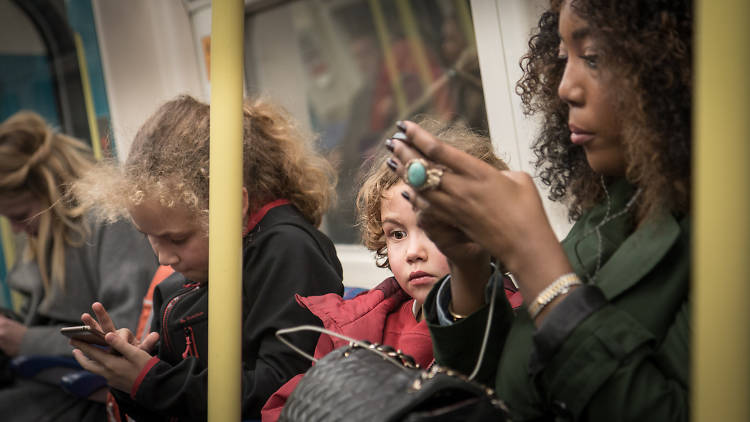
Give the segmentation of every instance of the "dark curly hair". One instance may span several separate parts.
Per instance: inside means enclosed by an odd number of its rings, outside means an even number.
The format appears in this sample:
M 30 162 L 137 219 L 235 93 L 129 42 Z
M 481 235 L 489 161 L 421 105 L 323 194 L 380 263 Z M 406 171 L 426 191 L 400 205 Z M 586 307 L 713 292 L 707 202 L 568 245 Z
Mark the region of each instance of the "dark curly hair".
M 589 24 L 592 35 L 600 47 L 600 63 L 611 75 L 611 89 L 618 91 L 616 108 L 623 124 L 623 140 L 626 163 L 626 179 L 643 189 L 638 204 L 638 216 L 642 217 L 661 209 L 680 214 L 689 211 L 690 201 L 692 54 L 692 0 L 569 0 L 573 11 Z M 550 7 L 542 16 L 529 42 L 529 50 L 520 63 L 524 75 L 516 86 L 527 115 L 541 113 L 544 124 L 533 146 L 540 178 L 550 189 L 549 199 L 566 202 L 570 218 L 574 220 L 605 195 L 599 179 L 588 164 L 582 148 L 571 143 L 568 125 L 568 105 L 558 97 L 557 90 L 566 64 L 558 58 L 559 43 L 558 20 L 563 0 L 552 0 Z

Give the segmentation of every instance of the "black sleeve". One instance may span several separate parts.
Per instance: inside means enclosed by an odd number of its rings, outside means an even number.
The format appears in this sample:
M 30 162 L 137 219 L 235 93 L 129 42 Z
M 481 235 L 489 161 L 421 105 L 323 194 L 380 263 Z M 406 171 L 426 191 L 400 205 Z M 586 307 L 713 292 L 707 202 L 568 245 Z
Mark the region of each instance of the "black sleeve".
M 297 374 L 305 372 L 311 365 L 310 361 L 296 353 L 277 339 L 274 334 L 278 329 L 307 324 L 322 326 L 321 321 L 311 313 L 297 304 L 294 295 L 309 296 L 331 293 L 343 294 L 339 260 L 328 251 L 324 251 L 312 234 L 294 225 L 279 225 L 257 238 L 244 263 L 245 278 L 244 289 L 245 307 L 248 311 L 243 322 L 243 333 L 245 344 L 251 346 L 244 350 L 243 395 L 243 418 L 259 418 L 261 409 L 269 397 L 288 380 Z M 319 337 L 318 333 L 307 332 L 286 336 L 291 342 L 312 355 Z
M 139 422 L 159 421 L 168 420 L 169 416 L 161 416 L 154 410 L 150 410 L 146 408 L 141 404 L 132 399 L 129 392 L 125 392 L 112 388 L 108 389 L 117 403 L 119 416 L 121 421 L 128 420 L 126 415 Z M 166 279 L 159 284 L 154 290 L 152 299 L 153 303 L 152 308 L 153 311 L 150 332 L 161 332 L 161 321 L 159 317 L 161 308 L 166 298 L 164 290 L 176 289 L 177 287 L 185 282 L 184 276 L 178 272 L 174 272 Z M 165 396 L 170 396 L 169 394 L 149 391 L 148 387 L 140 387 L 146 390 L 146 396 L 153 396 L 160 400 Z M 153 367 L 148 372 L 149 377 L 160 378 L 154 376 L 156 372 L 152 373 Z M 154 353 L 159 350 L 161 339 L 154 348 Z M 165 362 L 161 364 L 170 367 Z M 115 411 L 115 409 L 108 409 L 108 411 Z M 150 406 L 151 401 L 147 402 Z M 157 405 L 160 403 L 155 401 Z
M 321 325 L 320 320 L 296 303 L 295 293 L 305 296 L 344 292 L 337 257 L 324 252 L 311 234 L 293 225 L 279 225 L 271 228 L 255 238 L 243 257 L 243 338 L 242 387 L 242 419 L 260 418 L 260 411 L 268 398 L 290 378 L 307 370 L 312 364 L 278 340 L 274 335 L 277 329 L 306 324 Z M 159 360 L 146 374 L 135 398 L 142 409 L 127 410 L 143 416 L 134 418 L 139 421 L 160 420 L 155 414 L 176 416 L 181 420 L 204 420 L 207 412 L 207 370 L 194 358 L 190 357 L 173 366 Z M 288 337 L 293 343 L 312 354 L 318 339 L 318 333 L 302 333 Z M 141 414 L 146 408 L 152 416 Z M 118 393 L 118 402 L 123 393 Z

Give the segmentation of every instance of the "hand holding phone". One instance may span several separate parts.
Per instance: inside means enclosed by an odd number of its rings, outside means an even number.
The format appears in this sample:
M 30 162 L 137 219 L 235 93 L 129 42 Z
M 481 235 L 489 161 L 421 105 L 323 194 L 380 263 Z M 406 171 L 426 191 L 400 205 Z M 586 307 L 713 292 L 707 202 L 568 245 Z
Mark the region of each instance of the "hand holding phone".
M 61 334 L 73 339 L 87 343 L 106 347 L 110 347 L 105 340 L 105 333 L 89 325 L 81 325 L 83 326 L 65 327 L 60 329 Z

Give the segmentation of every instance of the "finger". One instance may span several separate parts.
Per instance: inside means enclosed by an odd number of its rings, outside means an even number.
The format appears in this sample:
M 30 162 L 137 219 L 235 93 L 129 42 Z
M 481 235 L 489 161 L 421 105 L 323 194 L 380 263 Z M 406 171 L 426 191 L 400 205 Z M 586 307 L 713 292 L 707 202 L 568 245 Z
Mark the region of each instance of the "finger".
M 111 356 L 108 350 L 102 348 L 98 346 L 92 345 L 88 343 L 77 340 L 72 339 L 70 342 L 71 345 L 76 348 L 83 352 L 89 359 L 102 363 Z
M 90 326 L 100 331 L 103 331 L 100 325 L 96 319 L 89 314 L 88 313 L 84 313 L 81 317 L 81 321 L 86 325 Z
M 127 342 L 130 344 L 134 344 L 135 342 L 135 336 L 130 329 L 125 328 L 121 328 L 114 332 L 122 338 Z
M 108 372 L 106 368 L 99 363 L 89 358 L 82 350 L 78 349 L 73 349 L 72 353 L 75 360 L 86 370 L 105 377 Z
M 129 361 L 134 361 L 142 351 L 140 348 L 129 343 L 121 336 L 114 333 L 109 333 L 105 336 L 105 340 L 111 347 L 118 352 Z
M 140 349 L 150 353 L 158 342 L 160 337 L 158 332 L 151 332 L 143 340 L 139 346 Z
M 406 134 L 412 149 L 420 152 L 429 160 L 443 165 L 460 174 L 466 173 L 470 173 L 472 169 L 480 160 L 439 140 L 429 132 L 425 130 L 415 123 L 407 121 L 403 123 L 406 125 Z
M 103 331 L 106 332 L 116 331 L 116 327 L 110 317 L 108 313 L 102 304 L 98 302 L 92 303 L 92 310 L 94 311 Z

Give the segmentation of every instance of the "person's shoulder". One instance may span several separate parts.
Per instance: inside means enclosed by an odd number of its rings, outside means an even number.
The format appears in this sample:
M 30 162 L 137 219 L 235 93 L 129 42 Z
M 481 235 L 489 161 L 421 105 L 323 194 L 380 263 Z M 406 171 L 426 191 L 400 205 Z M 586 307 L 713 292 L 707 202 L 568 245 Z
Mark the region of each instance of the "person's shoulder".
M 290 246 L 297 245 L 301 247 L 306 247 L 306 245 L 316 244 L 320 247 L 333 247 L 332 241 L 324 234 L 304 218 L 300 212 L 292 205 L 285 205 L 271 209 L 250 233 L 248 237 L 251 242 L 273 241 L 286 243 Z

